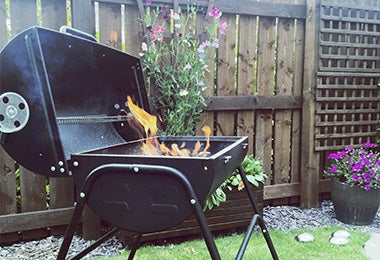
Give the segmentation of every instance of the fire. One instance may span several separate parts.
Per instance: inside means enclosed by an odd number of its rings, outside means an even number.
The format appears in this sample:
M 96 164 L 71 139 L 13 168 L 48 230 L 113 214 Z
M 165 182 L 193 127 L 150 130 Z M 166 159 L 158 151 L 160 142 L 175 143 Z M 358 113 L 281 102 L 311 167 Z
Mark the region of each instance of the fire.
M 208 150 L 210 146 L 210 142 L 209 141 L 211 133 L 211 129 L 207 126 L 203 126 L 202 130 L 207 138 L 206 140 L 206 144 L 203 150 L 201 150 L 202 144 L 198 141 L 197 141 L 193 150 L 191 151 L 185 148 L 185 142 L 180 145 L 173 143 L 169 148 L 163 143 L 159 143 L 157 136 L 157 117 L 150 114 L 141 108 L 134 104 L 130 96 L 128 96 L 127 101 L 129 109 L 133 117 L 144 129 L 146 138 L 142 141 L 142 151 L 144 155 L 151 155 L 156 156 L 160 155 L 173 156 L 184 156 L 182 157 L 199 156 L 204 157 L 209 154 Z

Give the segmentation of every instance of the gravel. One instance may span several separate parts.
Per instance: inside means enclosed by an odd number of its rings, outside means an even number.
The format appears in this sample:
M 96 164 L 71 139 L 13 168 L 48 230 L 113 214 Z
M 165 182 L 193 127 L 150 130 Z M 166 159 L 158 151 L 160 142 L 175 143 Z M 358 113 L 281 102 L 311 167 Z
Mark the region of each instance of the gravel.
M 322 201 L 320 208 L 302 209 L 298 207 L 290 206 L 265 207 L 263 211 L 264 219 L 268 228 L 284 231 L 301 228 L 309 228 L 336 225 L 344 228 L 360 230 L 370 233 L 380 233 L 380 209 L 376 216 L 373 224 L 366 226 L 354 226 L 345 224 L 335 219 L 334 209 L 331 201 Z M 13 259 L 22 260 L 43 259 L 47 260 L 56 258 L 63 239 L 62 237 L 54 237 L 52 236 L 38 241 L 22 242 L 10 246 L 0 247 L 0 260 Z M 112 237 L 100 246 L 87 255 L 85 258 L 92 258 L 102 256 L 109 256 L 116 255 L 122 250 L 126 248 L 116 237 Z M 74 236 L 68 255 L 70 258 L 93 242 L 87 241 L 78 236 Z

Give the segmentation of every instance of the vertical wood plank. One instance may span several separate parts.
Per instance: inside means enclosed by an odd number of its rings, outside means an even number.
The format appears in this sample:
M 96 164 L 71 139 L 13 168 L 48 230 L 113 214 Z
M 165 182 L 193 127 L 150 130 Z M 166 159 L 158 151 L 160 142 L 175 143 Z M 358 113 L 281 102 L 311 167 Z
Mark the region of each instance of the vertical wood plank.
M 214 96 L 215 88 L 215 80 L 216 74 L 215 76 L 216 60 L 216 52 L 214 48 L 209 48 L 207 54 L 210 58 L 207 64 L 208 70 L 206 73 L 206 79 L 207 83 L 204 95 L 207 99 L 209 97 Z M 196 130 L 196 135 L 205 135 L 201 129 L 205 125 L 209 126 L 213 131 L 215 129 L 214 120 L 214 116 L 215 116 L 214 112 L 210 111 L 205 111 L 200 117 L 200 121 L 201 122 L 197 123 Z M 209 14 L 206 13 L 198 12 L 196 20 L 197 24 L 197 32 L 199 36 L 205 29 L 207 22 L 205 16 Z
M 21 166 L 20 167 L 20 178 L 21 200 L 21 211 L 26 212 L 42 210 L 46 210 L 46 176 L 38 175 L 32 172 Z
M 303 76 L 304 57 L 305 31 L 304 20 L 296 20 L 295 37 L 295 49 L 294 64 L 293 95 L 298 96 L 302 96 Z M 291 182 L 300 182 L 300 173 L 301 143 L 301 110 L 292 110 L 292 137 L 291 144 L 292 142 L 291 153 Z
M 272 96 L 274 91 L 275 46 L 276 28 L 276 19 L 267 17 L 259 17 L 258 35 L 259 39 L 258 48 L 259 57 L 258 58 L 257 92 L 258 95 L 267 96 Z M 268 177 L 265 184 L 270 185 L 273 178 L 272 167 L 272 138 L 273 133 L 272 124 L 273 117 L 272 114 L 272 110 L 260 110 L 256 112 L 256 125 L 255 148 L 255 155 L 262 158 L 264 169 Z
M 278 24 L 278 32 L 276 78 L 276 96 L 291 96 L 292 93 L 293 62 L 294 40 L 294 19 L 279 19 Z M 291 110 L 276 110 L 274 116 L 275 116 L 274 125 L 274 180 L 274 184 L 287 183 L 290 181 L 290 159 L 291 137 Z
M 34 26 L 37 24 L 37 8 L 36 3 L 35 1 L 25 0 L 11 0 L 10 3 L 10 9 L 11 29 L 12 37 L 16 36 L 17 34 L 26 29 L 29 27 Z
M 17 209 L 16 194 L 15 167 L 15 161 L 6 153 L 4 149 L 0 146 L 0 215 L 3 215 L 16 213 Z
M 133 55 L 138 56 L 138 55 L 141 51 L 142 38 L 138 36 L 140 31 L 142 35 L 143 29 L 142 31 L 142 26 L 139 21 L 140 17 L 140 14 L 137 5 L 126 5 L 125 8 L 125 28 L 124 32 L 125 38 L 125 51 Z
M 73 205 L 74 199 L 74 191 L 73 182 L 72 178 L 49 178 L 50 194 L 49 193 L 50 198 L 49 205 L 51 209 L 63 208 L 68 207 Z M 53 29 L 58 30 L 61 26 L 66 24 L 66 5 L 65 1 L 59 0 L 41 0 L 41 14 L 42 26 Z M 54 233 L 61 234 L 63 229 L 52 228 L 51 232 Z
M 228 25 L 225 37 L 221 38 L 220 47 L 218 48 L 217 87 L 217 96 L 228 96 L 235 95 L 234 91 L 235 83 L 235 69 L 236 67 L 235 62 L 236 40 L 236 15 L 232 14 L 223 14 L 221 18 L 226 21 Z M 229 136 L 234 135 L 235 131 L 235 112 L 217 112 L 217 135 L 225 135 Z
M 66 1 L 62 0 L 41 0 L 41 25 L 45 27 L 58 30 L 61 26 L 66 25 L 67 22 L 66 17 Z
M 99 32 L 100 42 L 104 44 L 108 45 L 121 50 L 121 4 L 105 3 L 101 3 L 100 1 L 99 6 Z
M 49 178 L 50 192 L 50 208 L 53 209 L 63 208 L 70 207 L 74 205 L 74 189 L 73 178 Z M 66 225 L 61 227 L 55 227 L 51 228 L 51 235 L 60 235 L 65 233 Z
M 318 0 L 309 0 L 307 3 L 307 17 L 305 25 L 305 56 L 304 70 L 303 91 L 302 126 L 301 145 L 302 149 L 301 160 L 301 207 L 305 208 L 309 208 L 318 206 L 319 190 L 319 173 L 320 155 L 314 149 L 314 133 L 315 111 L 315 95 L 316 81 L 315 79 L 317 62 L 308 62 L 311 61 L 316 61 L 318 57 L 318 28 L 320 1 Z
M 72 15 L 72 26 L 77 29 L 95 36 L 95 13 L 94 4 L 92 0 L 74 0 L 76 1 L 71 1 Z
M 5 0 L 0 0 L 0 50 L 4 47 L 8 40 L 7 30 L 6 21 L 7 17 L 6 16 L 6 9 Z
M 257 39 L 256 35 L 257 21 L 256 16 L 245 16 L 241 15 L 239 21 L 238 60 L 238 68 L 237 75 L 238 79 L 237 90 L 237 95 L 255 95 L 256 77 L 256 73 L 257 44 L 256 46 Z M 237 115 L 237 136 L 249 136 L 249 141 L 248 154 L 253 154 L 255 116 L 255 112 L 253 111 L 239 111 Z

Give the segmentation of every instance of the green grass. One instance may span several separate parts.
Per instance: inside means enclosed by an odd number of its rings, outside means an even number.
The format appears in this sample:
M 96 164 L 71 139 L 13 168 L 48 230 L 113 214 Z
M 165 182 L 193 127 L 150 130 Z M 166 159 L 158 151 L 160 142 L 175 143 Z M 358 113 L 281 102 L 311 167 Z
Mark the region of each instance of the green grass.
M 360 231 L 348 230 L 351 235 L 349 244 L 344 246 L 331 245 L 329 241 L 332 232 L 343 228 L 334 226 L 322 228 L 295 230 L 289 232 L 273 231 L 269 232 L 278 255 L 280 259 L 298 259 L 321 259 L 346 260 L 353 259 L 357 260 L 364 259 L 368 259 L 365 255 L 362 248 L 365 242 L 369 239 L 370 235 Z M 145 246 L 138 249 L 135 258 L 136 260 L 177 259 L 179 260 L 210 259 L 209 253 L 203 240 L 194 240 L 176 244 L 170 244 L 162 246 Z M 255 232 L 252 236 L 244 255 L 244 259 L 272 259 L 269 250 L 261 233 Z M 234 259 L 244 236 L 242 234 L 216 238 L 216 243 L 222 259 Z M 310 243 L 299 243 L 294 237 L 304 232 L 309 232 L 313 234 L 315 238 L 314 242 Z M 118 256 L 113 257 L 97 258 L 98 259 L 117 260 L 126 259 L 130 251 L 124 251 Z

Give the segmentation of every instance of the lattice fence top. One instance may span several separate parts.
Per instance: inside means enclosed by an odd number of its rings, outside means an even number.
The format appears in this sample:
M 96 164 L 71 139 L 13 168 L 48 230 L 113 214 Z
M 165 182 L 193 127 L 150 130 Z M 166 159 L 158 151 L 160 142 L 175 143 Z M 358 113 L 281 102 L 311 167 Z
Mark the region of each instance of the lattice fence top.
M 315 147 L 316 151 L 341 149 L 346 145 L 357 145 L 369 141 L 374 142 L 376 138 L 376 129 L 379 125 L 380 115 L 380 88 L 378 84 L 380 80 L 380 1 L 344 1 L 322 0 L 320 11 L 320 29 L 319 62 L 316 93 L 316 116 Z

